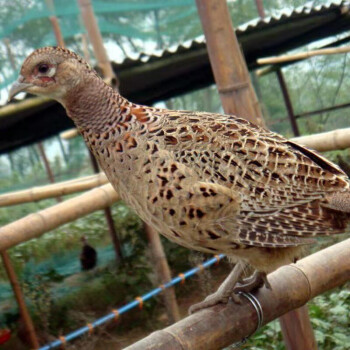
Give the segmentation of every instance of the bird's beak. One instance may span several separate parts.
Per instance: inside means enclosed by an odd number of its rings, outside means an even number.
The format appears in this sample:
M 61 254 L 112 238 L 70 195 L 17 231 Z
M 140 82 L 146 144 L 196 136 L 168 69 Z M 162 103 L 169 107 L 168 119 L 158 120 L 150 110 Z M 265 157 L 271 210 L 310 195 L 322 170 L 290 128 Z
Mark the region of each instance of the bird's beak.
M 9 92 L 8 98 L 8 102 L 10 102 L 11 99 L 20 92 L 24 91 L 28 88 L 32 86 L 33 86 L 33 84 L 24 82 L 24 78 L 21 74 L 15 82 L 14 82 Z

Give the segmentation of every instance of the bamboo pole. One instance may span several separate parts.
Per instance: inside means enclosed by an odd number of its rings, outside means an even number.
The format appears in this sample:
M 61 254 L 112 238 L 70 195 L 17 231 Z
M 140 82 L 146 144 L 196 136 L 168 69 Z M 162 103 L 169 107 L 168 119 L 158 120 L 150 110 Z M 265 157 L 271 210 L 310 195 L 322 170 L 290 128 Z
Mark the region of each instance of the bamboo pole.
M 4 38 L 3 40 L 6 50 L 7 55 L 12 67 L 13 71 L 16 71 L 17 69 L 15 58 L 12 52 L 10 44 L 10 40 L 8 38 Z
M 350 238 L 342 242 L 320 251 L 301 260 L 297 264 L 287 265 L 282 267 L 268 276 L 272 289 L 261 288 L 254 294 L 261 304 L 263 312 L 263 324 L 266 324 L 286 313 L 300 307 L 316 296 L 343 284 L 350 279 Z M 218 305 L 198 312 L 163 330 L 157 331 L 128 347 L 124 350 L 194 350 L 198 349 L 205 350 L 217 350 L 239 341 L 255 332 L 257 325 L 257 313 L 251 302 L 242 296 L 242 304 L 230 303 L 226 305 Z
M 83 33 L 81 34 L 82 46 L 85 60 L 88 62 L 90 62 L 90 56 L 88 44 L 88 38 L 86 33 Z M 81 21 L 81 17 L 80 15 L 80 19 Z
M 55 183 L 54 175 L 47 157 L 44 147 L 42 142 L 39 142 L 38 145 L 39 152 L 43 160 L 47 175 L 49 180 L 52 184 Z M 62 201 L 62 198 L 59 196 L 56 196 L 57 203 Z
M 56 41 L 57 45 L 61 47 L 65 47 L 64 39 L 63 38 L 59 24 L 58 19 L 55 14 L 55 6 L 53 0 L 45 0 L 46 4 L 48 8 L 51 13 L 51 15 L 49 18 L 52 26 Z
M 91 189 L 98 186 L 108 183 L 108 180 L 104 173 L 99 173 L 99 174 L 88 176 L 67 181 L 44 186 L 29 188 L 31 189 L 7 193 L 0 195 L 0 207 L 15 205 L 25 203 L 32 202 L 54 197 L 66 195 Z
M 316 114 L 320 114 L 337 110 L 342 109 L 349 108 L 350 106 L 350 102 L 346 102 L 348 103 L 344 103 L 331 106 L 318 109 L 310 111 L 303 112 L 295 115 L 295 117 L 296 119 L 304 117 L 308 117 Z
M 307 306 L 305 305 L 297 310 L 293 310 L 279 318 L 279 323 L 280 321 L 283 337 L 288 350 L 309 349 L 316 349 L 316 343 L 314 334 L 310 320 Z M 299 136 L 300 134 L 294 111 L 285 80 L 281 69 L 278 69 L 276 72 L 290 121 L 294 136 Z M 261 18 L 266 17 L 262 0 L 255 0 L 258 12 Z M 257 74 L 253 72 L 254 75 L 258 81 Z
M 262 0 L 255 0 L 256 5 L 258 13 L 261 19 L 264 19 L 265 17 L 265 12 Z
M 24 297 L 21 290 L 17 277 L 8 254 L 5 250 L 0 252 L 2 258 L 5 269 L 13 290 L 19 309 L 21 317 L 23 321 L 24 326 L 30 342 L 30 346 L 34 349 L 39 348 L 39 343 L 36 335 L 34 326 L 28 310 L 25 303 Z
M 144 226 L 149 242 L 151 253 L 152 258 L 157 269 L 157 277 L 159 284 L 163 284 L 171 280 L 171 274 L 170 270 L 159 234 L 156 232 L 149 226 L 145 224 Z M 168 318 L 170 323 L 176 322 L 180 320 L 180 314 L 176 298 L 174 286 L 165 290 L 163 294 L 166 309 Z
M 292 103 L 284 77 L 281 69 L 278 69 L 276 72 L 278 80 L 282 93 L 284 101 L 287 111 L 288 115 L 294 135 L 295 136 L 300 136 L 300 132 L 299 129 L 295 115 L 294 110 Z
M 286 346 L 286 350 L 297 350 L 302 349 L 313 350 L 317 350 L 317 345 L 314 333 L 312 328 L 307 306 L 305 305 L 301 307 L 291 311 L 280 317 L 279 320 L 283 336 Z
M 262 113 L 255 93 L 250 80 L 248 70 L 236 36 L 228 10 L 226 0 L 196 0 L 198 11 L 206 39 L 208 52 L 213 72 L 224 110 L 226 114 L 235 114 L 245 118 L 258 125 L 263 125 Z
M 117 77 L 115 76 L 114 72 L 103 43 L 102 36 L 98 27 L 97 21 L 93 11 L 92 5 L 90 0 L 78 0 L 79 6 L 80 6 L 82 19 L 87 30 L 89 38 L 94 50 L 95 56 L 97 59 L 98 63 L 102 70 L 105 79 L 109 79 L 109 83 L 116 88 L 118 85 Z M 150 240 L 150 244 L 153 249 L 157 250 L 157 246 L 153 247 L 153 245 L 156 241 L 158 235 L 153 229 L 149 227 L 148 230 L 148 237 L 155 236 Z M 171 296 L 171 290 L 168 290 L 163 294 L 168 295 L 164 298 L 171 300 L 175 295 Z M 163 276 L 164 270 L 159 270 L 160 275 L 158 275 L 158 279 L 162 280 L 168 276 Z M 176 320 L 176 313 L 174 313 L 174 309 L 167 310 L 169 315 L 173 314 Z M 168 265 L 166 259 L 165 261 L 166 265 Z M 158 244 L 161 244 L 160 240 Z M 166 308 L 168 305 L 166 302 Z M 167 266 L 168 270 L 170 268 Z M 169 320 L 171 321 L 171 317 Z
M 63 38 L 58 21 L 57 17 L 55 16 L 50 16 L 49 18 L 52 25 L 54 34 L 57 42 L 58 46 L 63 47 L 65 47 L 64 39 Z
M 55 103 L 52 99 L 40 97 L 34 97 L 29 99 L 25 99 L 19 102 L 15 103 L 8 104 L 1 107 L 0 112 L 0 120 L 5 117 L 9 117 L 18 113 L 26 113 L 30 114 L 31 110 L 35 109 L 36 110 L 44 109 L 46 107 Z
M 65 131 L 61 133 L 60 132 L 60 137 L 63 139 L 68 140 L 73 138 L 79 135 L 79 133 L 77 129 L 76 128 L 72 128 L 70 129 Z
M 293 138 L 290 140 L 304 146 L 311 148 L 319 152 L 323 152 L 335 150 L 340 150 L 345 149 L 350 147 L 350 128 L 346 128 L 342 129 L 338 129 L 333 131 L 304 136 Z
M 93 11 L 92 5 L 90 0 L 78 0 L 78 2 L 80 9 L 83 22 L 85 26 L 91 43 L 94 51 L 95 56 L 102 71 L 104 77 L 108 79 L 110 84 L 114 86 L 115 84 L 117 87 L 117 79 L 114 73 L 112 66 L 108 57 L 107 52 L 103 44 L 102 36 L 98 26 L 96 18 Z
M 346 47 L 328 48 L 320 49 L 311 51 L 296 53 L 297 54 L 284 55 L 273 57 L 262 58 L 257 60 L 257 63 L 261 65 L 268 64 L 276 64 L 291 61 L 305 59 L 311 57 L 322 55 L 325 55 L 338 54 L 350 52 L 350 46 L 344 46 Z
M 258 101 L 250 81 L 247 67 L 239 48 L 237 39 L 234 32 L 225 0 L 215 2 L 208 0 L 197 0 L 197 4 L 206 38 L 210 58 L 219 92 L 222 86 L 230 86 L 234 87 L 238 84 L 246 84 L 245 93 L 240 99 L 236 95 L 231 95 L 231 100 L 221 98 L 223 106 L 226 113 L 230 109 L 230 105 L 236 97 L 237 108 L 236 111 L 237 115 L 245 117 L 256 124 L 264 125 L 261 111 L 259 107 Z M 292 106 L 285 83 L 280 81 L 284 98 L 295 136 L 299 136 L 299 132 Z M 265 17 L 264 7 L 261 0 L 256 0 L 256 4 L 258 12 L 261 18 Z M 285 329 L 287 329 L 292 333 L 294 329 L 290 324 L 290 319 L 286 319 L 284 323 Z M 307 324 L 306 318 L 303 323 L 308 329 L 307 334 L 313 335 L 311 324 Z M 231 67 L 224 67 L 225 62 L 232 65 Z M 246 106 L 251 106 L 250 110 L 247 109 L 245 114 Z M 283 78 L 280 72 L 279 78 Z M 238 54 L 237 58 L 234 53 Z M 236 73 L 235 77 L 232 73 Z M 299 320 L 293 319 L 297 322 Z
M 89 191 L 86 193 L 27 216 L 4 226 L 0 228 L 0 251 L 5 250 L 18 244 L 40 236 L 45 233 L 58 227 L 64 224 L 75 220 L 98 210 L 100 210 L 110 205 L 119 199 L 117 194 L 111 185 L 108 184 Z
M 117 261 L 123 259 L 123 256 L 121 247 L 121 243 L 116 230 L 115 227 L 112 215 L 111 209 L 110 207 L 106 207 L 103 209 L 108 228 L 109 233 L 111 237 Z M 96 159 L 90 150 L 88 149 L 89 154 L 92 168 L 97 175 L 99 171 L 99 167 Z

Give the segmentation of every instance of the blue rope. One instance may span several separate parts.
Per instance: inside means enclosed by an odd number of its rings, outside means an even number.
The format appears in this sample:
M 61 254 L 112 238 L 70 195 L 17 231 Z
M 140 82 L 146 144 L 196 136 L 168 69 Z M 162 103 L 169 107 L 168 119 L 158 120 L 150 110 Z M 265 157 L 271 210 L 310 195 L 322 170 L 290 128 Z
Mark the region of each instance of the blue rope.
M 90 333 L 92 329 L 93 329 L 107 322 L 116 318 L 116 314 L 120 315 L 138 306 L 142 306 L 143 302 L 159 294 L 164 290 L 173 286 L 194 275 L 204 268 L 207 268 L 212 265 L 220 261 L 220 260 L 226 256 L 223 254 L 219 254 L 203 263 L 197 267 L 191 269 L 184 273 L 179 275 L 161 286 L 156 288 L 132 301 L 116 310 L 92 322 L 87 326 L 82 327 L 70 333 L 65 336 L 37 349 L 40 350 L 48 350 L 56 348 L 63 345 L 67 342 L 79 337 L 86 333 Z

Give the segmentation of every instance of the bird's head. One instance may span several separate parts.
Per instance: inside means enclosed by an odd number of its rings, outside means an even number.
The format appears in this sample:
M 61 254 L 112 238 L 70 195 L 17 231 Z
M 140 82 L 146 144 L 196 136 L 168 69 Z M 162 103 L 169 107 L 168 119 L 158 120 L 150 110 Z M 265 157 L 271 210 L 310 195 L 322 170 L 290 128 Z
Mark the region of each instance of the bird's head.
M 86 73 L 96 74 L 94 70 L 80 57 L 67 49 L 58 47 L 45 47 L 36 50 L 27 57 L 21 68 L 20 74 L 17 80 L 12 86 L 9 93 L 9 100 L 11 100 L 14 96 L 20 92 L 26 92 L 37 95 L 51 98 L 63 103 L 66 95 L 70 91 L 80 84 L 81 80 L 88 75 Z

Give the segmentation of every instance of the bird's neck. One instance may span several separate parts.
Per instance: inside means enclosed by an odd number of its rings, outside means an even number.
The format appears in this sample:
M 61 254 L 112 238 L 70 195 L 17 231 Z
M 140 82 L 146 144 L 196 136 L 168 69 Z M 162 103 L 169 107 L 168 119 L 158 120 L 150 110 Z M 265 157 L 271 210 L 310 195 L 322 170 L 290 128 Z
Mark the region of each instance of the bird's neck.
M 121 116 L 120 111 L 124 104 L 130 103 L 125 99 L 116 91 L 103 82 L 103 80 L 95 76 L 90 76 L 72 89 L 63 103 L 69 117 L 73 120 L 77 127 L 81 132 L 86 131 L 91 131 L 96 133 L 100 133 L 107 130 L 112 125 L 119 123 Z

